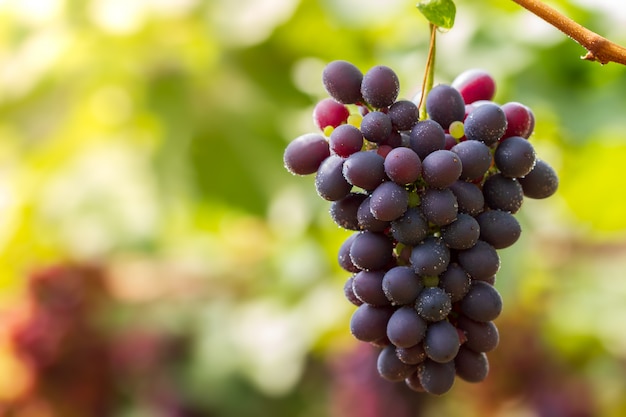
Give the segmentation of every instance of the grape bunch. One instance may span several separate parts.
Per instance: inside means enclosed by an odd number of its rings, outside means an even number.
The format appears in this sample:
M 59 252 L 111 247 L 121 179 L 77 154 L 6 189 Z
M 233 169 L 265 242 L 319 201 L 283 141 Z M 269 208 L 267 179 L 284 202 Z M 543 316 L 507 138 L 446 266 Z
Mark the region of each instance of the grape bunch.
M 351 319 L 350 328 L 354 338 L 380 347 L 377 365 L 379 374 L 389 381 L 404 381 L 413 390 L 438 395 L 446 393 L 453 385 L 456 375 L 467 382 L 480 382 L 488 375 L 489 365 L 486 353 L 498 346 L 499 334 L 494 321 L 502 311 L 502 298 L 494 286 L 500 262 L 497 250 L 512 246 L 521 235 L 521 226 L 513 215 L 521 208 L 524 196 L 535 199 L 547 198 L 556 192 L 559 180 L 553 168 L 537 156 L 529 139 L 535 122 L 532 110 L 516 101 L 500 105 L 494 102 L 495 81 L 483 70 L 469 70 L 459 75 L 450 85 L 440 84 L 431 89 L 425 99 L 426 118 L 420 121 L 418 105 L 414 101 L 398 99 L 400 87 L 397 74 L 387 66 L 375 66 L 364 73 L 351 63 L 339 60 L 327 64 L 321 78 L 329 96 L 314 107 L 313 118 L 321 132 L 304 134 L 291 142 L 285 149 L 284 162 L 287 170 L 296 175 L 315 174 L 315 187 L 320 197 L 331 202 L 330 215 L 337 225 L 353 232 L 339 248 L 338 261 L 342 268 L 351 273 L 344 287 L 346 298 L 357 307 Z

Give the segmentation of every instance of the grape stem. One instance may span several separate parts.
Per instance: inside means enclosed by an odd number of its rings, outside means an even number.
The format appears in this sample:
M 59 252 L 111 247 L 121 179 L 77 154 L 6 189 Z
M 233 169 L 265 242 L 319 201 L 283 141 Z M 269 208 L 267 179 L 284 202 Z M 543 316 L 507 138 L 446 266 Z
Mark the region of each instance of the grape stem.
M 583 60 L 596 61 L 602 64 L 613 62 L 626 65 L 626 48 L 623 47 L 599 35 L 583 26 L 551 7 L 538 0 L 511 0 L 513 1 L 561 31 L 577 42 L 587 50 L 587 54 L 581 57 Z
M 430 26 L 430 41 L 424 77 L 420 96 L 419 109 L 419 119 L 422 120 L 426 119 L 427 115 L 425 101 L 425 99 L 429 92 L 432 88 L 434 83 L 434 72 L 436 49 L 436 35 L 437 27 L 431 23 Z

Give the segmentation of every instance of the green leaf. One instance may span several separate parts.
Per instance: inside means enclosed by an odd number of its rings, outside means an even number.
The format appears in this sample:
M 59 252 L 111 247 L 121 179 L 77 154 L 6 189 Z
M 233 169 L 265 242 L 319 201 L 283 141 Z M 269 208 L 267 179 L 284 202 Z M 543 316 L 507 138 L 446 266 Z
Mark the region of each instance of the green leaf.
M 422 14 L 434 25 L 443 29 L 451 29 L 454 23 L 456 12 L 456 7 L 453 0 L 422 0 L 417 5 L 417 7 Z

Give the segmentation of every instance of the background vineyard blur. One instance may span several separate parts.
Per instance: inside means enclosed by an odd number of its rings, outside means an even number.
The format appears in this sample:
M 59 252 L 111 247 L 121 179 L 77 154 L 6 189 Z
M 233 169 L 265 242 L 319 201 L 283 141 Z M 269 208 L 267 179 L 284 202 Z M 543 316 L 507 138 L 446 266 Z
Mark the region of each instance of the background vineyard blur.
M 474 385 L 457 382 L 450 394 L 433 400 L 377 378 L 371 350 L 351 338 L 347 325 L 353 308 L 342 296 L 346 274 L 336 266 L 336 250 L 348 234 L 334 225 L 327 215 L 328 204 L 316 196 L 311 178 L 294 178 L 283 169 L 282 152 L 289 140 L 315 128 L 310 115 L 314 103 L 325 95 L 319 75 L 326 62 L 345 58 L 365 70 L 378 63 L 393 67 L 401 77 L 401 96 L 411 98 L 422 81 L 429 29 L 410 0 L 0 0 L 0 417 L 149 416 L 317 416 L 350 417 L 462 415 L 467 416 L 626 416 L 626 207 L 624 176 L 626 147 L 626 67 L 581 62 L 582 48 L 512 2 L 459 0 L 456 27 L 439 37 L 436 82 L 449 82 L 466 68 L 486 68 L 498 81 L 497 101 L 519 101 L 533 108 L 538 123 L 532 141 L 540 155 L 556 168 L 562 181 L 558 194 L 545 201 L 526 201 L 518 216 L 524 231 L 518 244 L 501 252 L 502 266 L 496 285 L 503 295 L 506 310 L 496 322 L 501 330 L 501 346 L 489 355 L 493 370 L 485 383 Z M 626 44 L 626 6 L 613 0 L 549 1 L 580 22 L 619 43 Z

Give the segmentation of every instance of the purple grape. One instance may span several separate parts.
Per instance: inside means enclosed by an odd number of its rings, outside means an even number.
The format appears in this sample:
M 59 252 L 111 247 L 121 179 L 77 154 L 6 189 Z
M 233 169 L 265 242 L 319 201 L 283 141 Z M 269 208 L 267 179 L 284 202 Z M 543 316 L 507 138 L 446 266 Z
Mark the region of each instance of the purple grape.
M 350 257 L 354 265 L 363 270 L 379 270 L 384 268 L 392 259 L 393 244 L 385 235 L 367 231 L 359 233 L 355 238 L 350 249 Z
M 451 389 L 454 383 L 455 377 L 455 369 L 453 360 L 447 363 L 440 363 L 427 359 L 418 366 L 417 374 L 419 378 L 419 382 L 426 392 L 433 395 L 443 395 Z
M 358 340 L 366 342 L 377 342 L 386 339 L 386 334 L 387 324 L 394 311 L 393 307 L 377 307 L 364 303 L 356 309 L 351 318 L 350 325 L 350 329 L 353 336 Z
M 430 222 L 438 226 L 444 226 L 451 223 L 457 218 L 458 208 L 458 204 L 455 196 L 450 189 L 435 189 L 431 188 L 426 190 L 421 196 L 421 208 L 425 218 Z
M 491 103 L 487 103 L 475 108 L 468 116 L 465 121 L 465 135 L 468 140 L 475 140 L 480 141 L 490 146 L 498 142 L 505 132 L 507 127 L 507 122 L 505 114 L 498 105 Z
M 389 345 L 380 352 L 377 361 L 377 369 L 380 376 L 390 381 L 402 381 L 416 371 L 416 366 L 407 364 L 400 361 L 395 352 L 395 348 L 393 345 Z
M 483 177 L 490 167 L 492 162 L 492 156 L 489 147 L 482 142 L 474 140 L 467 140 L 457 144 L 451 148 L 451 151 L 457 154 L 461 161 L 462 165 L 461 179 L 472 181 Z
M 322 162 L 317 172 L 315 180 L 315 186 L 318 193 L 323 199 L 330 201 L 336 201 L 346 197 L 350 192 L 353 186 L 347 182 L 342 173 L 343 169 L 344 160 L 340 157 L 336 155 L 331 155 Z
M 338 251 L 338 263 L 340 267 L 349 272 L 355 273 L 360 271 L 360 268 L 356 267 L 352 262 L 350 258 L 350 249 L 354 240 L 359 233 L 353 233 L 343 242 Z
M 379 144 L 377 148 L 375 149 L 376 153 L 377 153 L 384 158 L 386 158 L 386 157 L 391 150 L 393 150 L 393 147 L 387 145 Z
M 480 239 L 490 244 L 496 249 L 502 249 L 513 245 L 519 238 L 521 234 L 521 226 L 515 217 L 509 212 L 498 210 L 487 210 L 477 216 L 476 219 L 480 228 Z
M 463 181 L 458 181 L 453 184 L 449 188 L 456 198 L 458 205 L 458 213 L 466 213 L 474 216 L 483 211 L 485 203 L 483 194 L 480 188 L 475 184 Z
M 414 182 L 421 177 L 422 171 L 422 164 L 420 158 L 412 149 L 404 147 L 397 147 L 389 152 L 384 161 L 384 169 L 387 175 L 391 180 L 400 185 L 406 185 Z
M 473 320 L 480 322 L 488 322 L 497 318 L 500 314 L 502 310 L 502 300 L 500 295 L 494 287 L 484 282 L 474 280 L 469 291 L 460 303 L 461 309 L 464 315 Z
M 383 232 L 390 226 L 390 222 L 377 219 L 372 213 L 370 205 L 371 203 L 371 196 L 368 196 L 360 205 L 357 211 L 357 218 L 359 229 L 374 232 Z
M 445 271 L 439 276 L 439 287 L 443 289 L 450 297 L 452 303 L 459 301 L 463 298 L 470 288 L 471 280 L 470 276 L 456 263 L 451 263 Z
M 518 181 L 522 188 L 524 195 L 530 198 L 537 199 L 543 199 L 551 196 L 558 190 L 558 177 L 554 169 L 545 161 L 537 159 L 534 168 L 523 178 L 519 178 Z
M 380 150 L 383 146 L 387 146 L 391 148 L 390 151 L 394 148 L 397 148 L 403 146 L 403 141 L 402 134 L 396 130 L 392 130 L 389 136 L 382 142 L 378 143 L 379 149 L 379 153 L 380 155 Z M 381 154 L 381 156 L 386 157 L 386 155 Z
M 456 374 L 462 379 L 471 383 L 475 383 L 483 381 L 487 376 L 489 372 L 489 364 L 486 354 L 482 352 L 476 352 L 463 346 L 461 346 L 454 360 Z
M 421 317 L 430 322 L 437 322 L 445 319 L 450 312 L 452 307 L 450 297 L 443 289 L 436 287 L 427 287 L 418 295 L 415 306 L 418 313 Z
M 447 188 L 459 179 L 463 168 L 461 160 L 457 154 L 451 151 L 445 150 L 436 150 L 425 157 L 422 162 L 422 176 L 428 186 L 435 188 Z
M 367 195 L 358 193 L 350 193 L 345 197 L 332 203 L 330 209 L 330 216 L 337 225 L 347 230 L 360 230 L 357 215 L 359 207 L 367 197 Z
M 367 151 L 359 151 L 349 156 L 345 161 L 343 167 L 343 174 L 346 180 L 351 184 L 368 191 L 372 191 L 382 183 L 385 179 L 384 164 L 384 158 L 375 152 Z
M 478 240 L 481 232 L 479 224 L 473 216 L 463 213 L 459 213 L 456 220 L 441 229 L 441 236 L 446 245 L 450 248 L 459 250 L 468 249 L 474 246 Z
M 487 178 L 483 185 L 483 193 L 486 204 L 492 209 L 497 209 L 510 212 L 515 213 L 521 208 L 523 201 L 524 194 L 522 186 L 516 179 L 507 177 L 498 173 Z
M 465 316 L 460 315 L 457 320 L 457 327 L 464 332 L 467 339 L 464 346 L 476 352 L 488 352 L 493 350 L 499 345 L 499 333 L 497 327 L 492 321 L 482 322 L 475 321 Z
M 323 161 L 330 156 L 329 145 L 324 136 L 317 133 L 309 133 L 298 137 L 288 144 L 284 152 L 284 165 L 289 172 L 296 175 L 306 175 L 315 173 Z
M 465 102 L 458 90 L 449 85 L 441 84 L 432 88 L 426 99 L 426 109 L 430 118 L 438 123 L 445 129 L 447 129 L 453 121 L 463 121 L 465 116 Z
M 363 100 L 360 89 L 363 76 L 362 72 L 355 66 L 349 62 L 341 60 L 336 60 L 327 64 L 323 71 L 322 77 L 323 84 L 327 92 L 337 101 L 344 104 L 352 104 L 360 102 Z
M 395 347 L 406 348 L 413 346 L 422 341 L 426 332 L 427 324 L 418 314 L 413 306 L 404 306 L 397 309 L 390 318 L 387 325 L 387 337 Z
M 457 254 L 457 259 L 460 266 L 475 280 L 484 280 L 496 274 L 500 267 L 500 260 L 495 248 L 486 242 L 479 240 L 472 248 L 460 251 Z
M 383 277 L 382 288 L 388 300 L 394 305 L 400 305 L 413 304 L 423 288 L 423 284 L 412 268 L 405 266 L 396 266 L 387 271 Z
M 357 128 L 349 124 L 345 124 L 336 127 L 330 135 L 329 142 L 330 150 L 340 156 L 346 158 L 354 153 L 359 151 L 362 149 L 364 142 L 362 132 Z
M 389 107 L 388 114 L 391 119 L 394 129 L 401 131 L 409 131 L 418 121 L 419 108 L 412 101 L 406 100 L 398 100 Z
M 361 85 L 361 93 L 366 102 L 375 108 L 382 108 L 390 106 L 394 103 L 398 95 L 400 86 L 398 77 L 394 71 L 390 68 L 385 66 L 379 65 L 372 68 L 365 73 Z
M 357 298 L 363 302 L 375 306 L 383 306 L 390 305 L 390 303 L 382 289 L 382 282 L 385 272 L 383 271 L 359 271 L 354 277 L 352 284 L 354 293 Z
M 450 134 L 449 133 L 445 133 L 445 144 L 444 149 L 446 150 L 450 150 L 458 143 L 456 139 Z
M 534 148 L 528 140 L 519 136 L 513 136 L 502 141 L 497 147 L 494 156 L 494 160 L 497 167 L 504 176 L 515 178 L 523 177 L 529 173 L 534 166 L 536 159 Z
M 423 161 L 425 157 L 433 151 L 440 150 L 445 148 L 445 133 L 442 127 L 435 121 L 428 119 L 417 122 L 410 132 L 410 146 L 420 158 Z
M 354 293 L 353 288 L 353 276 L 350 276 L 344 285 L 344 294 L 347 300 L 354 305 L 358 307 L 359 306 L 363 304 L 363 300 L 362 302 Z
M 405 379 L 405 383 L 410 390 L 420 393 L 425 393 L 426 391 L 422 385 L 420 381 L 418 372 L 417 371 L 413 373 L 410 376 Z M 417 362 L 420 363 L 422 362 Z
M 363 135 L 368 141 L 378 143 L 384 142 L 390 135 L 393 129 L 391 119 L 387 114 L 377 111 L 372 111 L 365 115 L 361 123 L 361 131 Z
M 398 219 L 406 211 L 409 200 L 409 195 L 405 188 L 393 182 L 387 181 L 378 186 L 371 194 L 370 209 L 375 218 L 384 221 L 392 221 Z
M 410 258 L 414 271 L 421 276 L 435 276 L 446 270 L 450 260 L 450 251 L 440 238 L 430 236 L 426 238 L 419 244 L 413 247 Z
M 437 322 L 429 324 L 423 343 L 424 349 L 429 359 L 439 363 L 445 363 L 453 360 L 459 350 L 460 344 L 459 336 L 456 328 L 450 322 L 442 320 Z
M 394 239 L 405 245 L 414 246 L 420 243 L 429 233 L 429 226 L 419 207 L 409 207 L 404 215 L 391 223 L 391 232 Z
M 416 365 L 423 362 L 427 358 L 422 342 L 415 345 L 407 348 L 396 348 L 396 356 L 403 362 L 409 364 Z

